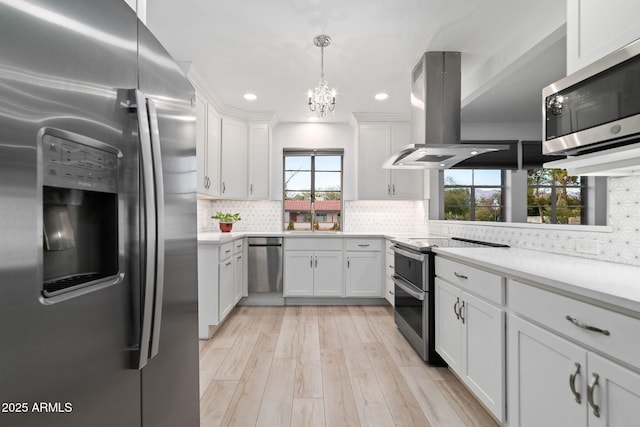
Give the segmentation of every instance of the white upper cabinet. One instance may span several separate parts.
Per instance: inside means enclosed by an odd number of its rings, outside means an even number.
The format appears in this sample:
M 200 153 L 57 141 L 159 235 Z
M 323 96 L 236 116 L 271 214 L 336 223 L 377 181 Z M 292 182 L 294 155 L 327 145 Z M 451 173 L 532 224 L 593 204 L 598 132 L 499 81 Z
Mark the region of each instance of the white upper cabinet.
M 196 142 L 197 164 L 197 192 L 201 195 L 213 197 L 219 196 L 220 132 L 220 118 L 217 112 L 212 106 L 208 104 L 206 99 L 197 93 L 196 100 Z
M 359 126 L 358 157 L 358 199 L 365 200 L 395 199 L 402 200 L 417 200 L 423 198 L 423 172 L 419 170 L 391 170 L 381 168 L 384 161 L 394 152 L 410 143 L 410 123 L 393 123 L 391 124 L 364 124 Z
M 248 199 L 269 199 L 269 167 L 270 151 L 269 124 L 249 124 L 249 163 L 248 168 L 249 172 L 248 191 Z
M 604 1 L 582 0 L 567 0 L 567 74 L 572 73 L 637 39 L 640 38 L 640 0 L 612 0 Z
M 227 199 L 246 199 L 248 187 L 248 172 L 247 168 L 248 164 L 247 158 L 248 152 L 248 131 L 246 122 L 230 118 L 223 117 L 221 129 L 222 134 L 221 143 L 221 157 L 220 168 L 221 170 L 220 197 Z

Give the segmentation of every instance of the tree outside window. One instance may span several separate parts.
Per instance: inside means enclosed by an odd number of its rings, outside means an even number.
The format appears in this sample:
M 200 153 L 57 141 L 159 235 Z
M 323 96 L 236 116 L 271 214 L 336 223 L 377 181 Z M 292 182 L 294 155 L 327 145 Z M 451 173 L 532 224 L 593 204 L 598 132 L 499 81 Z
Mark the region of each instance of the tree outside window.
M 586 181 L 583 177 L 569 175 L 565 169 L 540 169 L 529 169 L 527 179 L 528 183 L 527 196 L 527 222 L 532 223 L 575 224 L 585 224 L 586 207 Z

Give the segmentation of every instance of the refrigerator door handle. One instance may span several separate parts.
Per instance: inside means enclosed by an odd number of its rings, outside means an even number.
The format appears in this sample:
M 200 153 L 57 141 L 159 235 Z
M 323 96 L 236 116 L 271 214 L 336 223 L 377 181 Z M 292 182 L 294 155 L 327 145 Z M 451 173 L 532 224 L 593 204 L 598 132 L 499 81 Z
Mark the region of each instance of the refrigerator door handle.
M 138 363 L 138 369 L 142 369 L 147 364 L 149 357 L 149 348 L 151 336 L 151 328 L 153 320 L 153 303 L 155 276 L 156 230 L 156 219 L 154 177 L 152 165 L 153 161 L 151 145 L 151 134 L 146 100 L 144 94 L 139 90 L 135 90 L 135 98 L 139 129 L 141 164 L 143 186 L 144 214 L 144 228 L 145 240 L 143 258 L 146 262 L 144 269 L 144 278 L 142 323 L 140 343 L 140 351 Z
M 155 188 L 156 216 L 156 252 L 155 256 L 156 260 L 155 267 L 155 300 L 153 314 L 153 323 L 151 339 L 151 348 L 149 358 L 152 358 L 158 354 L 159 347 L 162 315 L 164 282 L 165 248 L 165 238 L 164 219 L 165 215 L 164 204 L 164 190 L 162 161 L 160 145 L 160 137 L 157 113 L 153 100 L 147 98 L 147 104 L 149 119 Z

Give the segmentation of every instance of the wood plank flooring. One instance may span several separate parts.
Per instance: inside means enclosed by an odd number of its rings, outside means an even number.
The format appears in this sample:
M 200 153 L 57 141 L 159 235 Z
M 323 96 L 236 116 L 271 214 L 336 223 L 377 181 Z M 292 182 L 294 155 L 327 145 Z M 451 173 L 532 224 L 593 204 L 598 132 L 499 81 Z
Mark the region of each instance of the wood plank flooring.
M 494 420 L 448 369 L 431 367 L 423 363 L 395 327 L 392 308 L 381 306 L 307 306 L 264 307 L 238 306 L 210 341 L 200 341 L 200 400 L 202 426 L 266 426 L 270 427 L 299 426 L 418 426 L 422 427 L 497 426 Z

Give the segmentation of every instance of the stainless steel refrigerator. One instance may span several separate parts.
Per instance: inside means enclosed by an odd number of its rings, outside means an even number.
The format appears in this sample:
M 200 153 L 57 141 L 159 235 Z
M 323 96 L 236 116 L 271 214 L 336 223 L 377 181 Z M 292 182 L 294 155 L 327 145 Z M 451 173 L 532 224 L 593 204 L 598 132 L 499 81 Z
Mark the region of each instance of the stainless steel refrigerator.
M 193 110 L 194 90 L 174 61 L 122 0 L 0 0 L 0 406 L 0 426 L 195 426 L 199 425 L 197 316 L 195 115 Z

